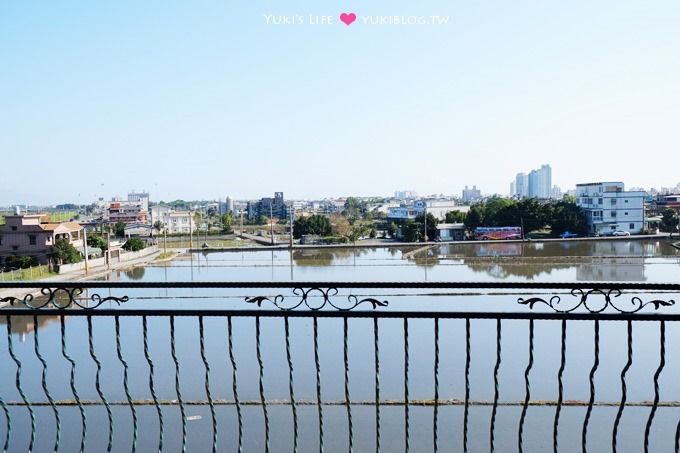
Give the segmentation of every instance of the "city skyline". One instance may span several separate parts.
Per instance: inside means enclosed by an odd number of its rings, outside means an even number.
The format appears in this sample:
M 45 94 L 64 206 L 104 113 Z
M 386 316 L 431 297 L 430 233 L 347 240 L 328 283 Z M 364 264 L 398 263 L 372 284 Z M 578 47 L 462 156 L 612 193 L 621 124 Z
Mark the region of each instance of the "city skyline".
M 675 57 L 680 51 L 680 4 L 670 1 L 614 1 L 543 4 L 531 1 L 466 3 L 433 0 L 423 3 L 377 0 L 371 4 L 331 1 L 319 6 L 293 0 L 279 5 L 261 1 L 233 4 L 212 0 L 197 5 L 151 1 L 140 4 L 127 0 L 105 5 L 78 0 L 59 5 L 44 1 L 0 4 L 0 100 L 0 147 L 3 157 L 0 205 L 80 203 L 127 193 L 133 189 L 150 191 L 156 200 L 218 198 L 253 199 L 282 190 L 292 199 L 318 199 L 345 196 L 388 196 L 401 186 L 423 194 L 459 195 L 464 187 L 476 185 L 484 194 L 509 194 L 508 182 L 517 174 L 547 163 L 553 168 L 552 183 L 566 192 L 584 181 L 622 181 L 628 187 L 660 188 L 678 185 L 677 169 L 664 163 L 678 153 L 677 123 L 680 118 L 680 61 Z M 349 25 L 340 20 L 340 13 L 356 12 L 357 20 Z

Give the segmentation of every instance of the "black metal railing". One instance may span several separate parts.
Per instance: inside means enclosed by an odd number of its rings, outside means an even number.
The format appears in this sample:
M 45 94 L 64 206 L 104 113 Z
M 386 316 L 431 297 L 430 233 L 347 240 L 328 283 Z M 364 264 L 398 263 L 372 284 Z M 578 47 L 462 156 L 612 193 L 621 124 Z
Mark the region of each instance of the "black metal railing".
M 590 283 L 214 282 L 23 282 L 3 283 L 0 316 L 7 333 L 0 337 L 0 441 L 3 451 L 493 451 L 575 451 L 678 451 L 680 442 L 680 355 L 671 348 L 680 338 L 680 314 L 674 304 L 680 290 L 679 284 Z

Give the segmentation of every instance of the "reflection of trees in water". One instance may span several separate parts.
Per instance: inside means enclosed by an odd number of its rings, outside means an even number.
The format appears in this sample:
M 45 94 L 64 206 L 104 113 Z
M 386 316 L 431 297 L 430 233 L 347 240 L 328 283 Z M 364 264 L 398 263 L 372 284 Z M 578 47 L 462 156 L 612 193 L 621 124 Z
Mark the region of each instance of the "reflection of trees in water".
M 530 258 L 565 257 L 618 256 L 673 256 L 677 253 L 671 246 L 669 241 L 655 240 L 596 239 L 581 241 L 557 241 L 510 243 L 499 241 L 472 244 L 468 243 L 461 243 L 443 244 L 439 246 L 440 254 L 448 258 L 455 257 L 511 256 L 520 256 Z
M 465 265 L 471 270 L 476 273 L 483 273 L 496 278 L 505 278 L 513 276 L 521 277 L 532 279 L 542 274 L 549 273 L 554 270 L 561 269 L 567 269 L 574 266 L 573 262 L 563 264 L 555 262 L 548 263 L 544 262 L 539 262 L 533 263 L 522 260 L 505 261 L 502 258 L 497 260 L 464 260 Z
M 293 252 L 293 259 L 296 265 L 303 266 L 330 266 L 336 260 L 356 258 L 366 255 L 370 252 L 372 253 L 374 249 L 342 247 L 343 248 L 328 248 L 306 249 L 295 249 Z
M 440 257 L 437 249 L 428 249 L 417 253 L 412 256 L 412 260 L 417 266 L 430 268 L 440 264 Z
M 144 278 L 145 272 L 145 268 L 142 266 L 138 266 L 124 272 L 127 277 L 131 280 L 141 280 Z

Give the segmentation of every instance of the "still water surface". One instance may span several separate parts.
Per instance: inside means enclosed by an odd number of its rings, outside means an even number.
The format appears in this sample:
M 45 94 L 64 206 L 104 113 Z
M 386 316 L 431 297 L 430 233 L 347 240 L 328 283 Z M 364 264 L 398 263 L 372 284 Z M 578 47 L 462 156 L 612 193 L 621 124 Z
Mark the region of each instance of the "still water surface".
M 648 241 L 634 240 L 599 240 L 595 241 L 572 241 L 508 243 L 496 242 L 477 244 L 440 244 L 427 249 L 411 248 L 355 248 L 283 250 L 230 252 L 209 252 L 195 253 L 173 261 L 167 266 L 139 268 L 120 277 L 124 279 L 159 281 L 356 281 L 623 281 L 642 282 L 676 282 L 680 280 L 680 252 L 667 240 Z
M 680 281 L 680 256 L 668 241 L 613 241 L 458 244 L 439 245 L 413 253 L 419 248 L 331 249 L 191 253 L 167 263 L 113 272 L 107 279 L 122 281 L 479 281 L 584 281 L 619 281 L 676 283 Z M 235 318 L 230 330 L 225 318 L 205 318 L 202 333 L 197 318 L 175 318 L 173 332 L 168 319 L 148 318 L 148 353 L 155 366 L 154 385 L 159 398 L 177 399 L 177 380 L 184 400 L 205 400 L 205 366 L 199 350 L 202 338 L 210 368 L 211 397 L 233 401 L 233 369 L 228 352 L 228 340 L 231 333 L 240 401 L 258 402 L 260 398 L 257 328 L 254 318 Z M 43 368 L 35 353 L 36 345 L 48 360 L 47 385 L 54 399 L 74 399 L 69 383 L 70 363 L 63 357 L 60 319 L 3 318 L 12 337 L 0 336 L 0 395 L 4 401 L 21 401 L 16 378 L 30 401 L 46 400 L 41 381 Z M 475 320 L 470 328 L 470 398 L 482 402 L 492 401 L 498 342 L 502 349 L 502 362 L 498 372 L 500 401 L 515 403 L 524 400 L 529 346 L 528 321 L 503 321 L 500 337 L 494 320 Z M 404 400 L 405 376 L 409 377 L 409 399 L 431 400 L 434 381 L 434 319 L 408 320 L 408 374 L 405 367 L 405 326 L 403 320 L 383 319 L 378 326 L 381 400 Z M 114 320 L 93 318 L 91 329 L 82 316 L 64 319 L 66 350 L 79 363 L 74 378 L 82 399 L 98 400 L 96 363 L 90 351 L 102 362 L 101 387 L 109 401 L 125 401 L 123 367 L 118 357 Z M 589 442 L 593 452 L 609 448 L 613 422 L 621 395 L 621 377 L 628 355 L 626 323 L 611 322 L 600 325 L 599 368 L 594 377 L 597 400 L 615 405 L 595 407 Z M 385 310 L 528 310 L 517 304 L 518 293 L 458 293 L 450 291 L 426 297 L 418 291 L 395 291 L 388 288 L 372 292 L 391 302 Z M 244 308 L 244 296 L 259 295 L 245 290 L 179 289 L 124 289 L 131 301 L 119 308 L 154 307 L 194 308 L 199 307 Z M 532 401 L 556 401 L 562 334 L 560 321 L 542 321 L 535 324 L 531 378 Z M 565 333 L 564 400 L 588 401 L 589 377 L 594 361 L 594 321 L 570 323 Z M 348 326 L 349 389 L 352 401 L 371 401 L 375 395 L 375 331 L 371 319 L 357 319 Z M 652 401 L 662 335 L 659 323 L 636 323 L 633 332 L 633 363 L 627 375 L 628 401 Z M 465 387 L 466 329 L 465 320 L 440 320 L 438 342 L 440 399 L 463 399 Z M 284 320 L 262 318 L 259 327 L 266 399 L 291 399 Z M 345 399 L 343 320 L 319 319 L 318 335 L 323 402 Z M 290 353 L 294 369 L 294 390 L 297 401 L 316 401 L 316 369 L 314 361 L 314 326 L 311 318 L 290 319 Z M 130 370 L 130 391 L 134 399 L 151 400 L 149 362 L 145 356 L 142 320 L 120 318 L 120 348 Z M 531 407 L 526 420 L 525 447 L 529 450 L 551 449 L 554 407 Z M 433 408 L 413 406 L 410 413 L 411 448 L 432 450 Z M 325 407 L 327 451 L 346 451 L 348 425 L 344 406 Z M 498 409 L 497 451 L 515 451 L 521 406 L 511 405 Z M 210 411 L 203 405 L 189 408 L 190 424 L 189 447 L 208 452 L 211 445 Z M 404 407 L 383 408 L 382 445 L 388 451 L 403 450 Z M 560 441 L 565 451 L 579 448 L 585 405 L 562 409 Z M 440 442 L 460 450 L 463 410 L 459 405 L 440 408 Z M 470 451 L 489 449 L 490 406 L 472 406 L 470 414 Z M 649 406 L 625 410 L 621 438 L 632 451 L 639 450 Z M 243 407 L 246 451 L 263 451 L 264 415 L 260 406 Z M 355 449 L 375 449 L 374 407 L 354 408 Z M 669 354 L 659 379 L 662 401 L 680 401 L 680 355 Z M 292 451 L 290 406 L 270 408 L 271 435 L 281 451 Z M 97 451 L 106 442 L 108 421 L 103 407 L 88 408 L 88 450 Z M 652 440 L 658 452 L 670 448 L 679 414 L 677 407 L 659 408 L 654 431 L 671 433 Z M 233 405 L 217 407 L 221 446 L 232 452 L 237 447 L 236 412 Z M 318 450 L 316 406 L 300 407 L 300 445 L 303 451 Z M 154 406 L 141 406 L 138 414 L 144 425 L 137 447 L 154 450 L 160 430 Z M 126 406 L 115 406 L 115 450 L 129 450 L 131 415 Z M 13 451 L 25 451 L 30 421 L 27 410 L 13 406 Z M 50 450 L 56 428 L 50 406 L 39 408 L 40 448 Z M 63 425 L 77 434 L 63 437 L 68 452 L 80 442 L 80 413 L 74 408 L 61 410 Z M 182 417 L 176 406 L 163 407 L 166 443 L 177 442 Z M 680 344 L 680 329 L 670 322 L 663 333 L 666 345 Z M 22 366 L 21 374 L 9 353 L 9 341 Z M 0 414 L 0 439 L 4 438 L 4 423 Z M 181 370 L 175 368 L 172 345 Z

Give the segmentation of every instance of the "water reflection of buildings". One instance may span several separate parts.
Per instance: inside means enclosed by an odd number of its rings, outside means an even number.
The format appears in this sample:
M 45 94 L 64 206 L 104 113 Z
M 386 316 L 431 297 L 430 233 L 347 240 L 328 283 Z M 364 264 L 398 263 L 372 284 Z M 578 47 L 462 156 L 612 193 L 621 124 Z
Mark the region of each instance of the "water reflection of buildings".
M 477 256 L 481 257 L 512 256 L 522 256 L 523 248 L 521 243 L 489 243 L 480 245 L 477 251 Z
M 580 264 L 577 268 L 576 278 L 580 281 L 645 281 L 645 259 L 642 257 L 629 257 L 625 258 L 604 258 L 587 263 Z
M 25 316 L 10 316 L 11 328 L 10 330 L 12 334 L 17 334 L 21 342 L 26 341 L 26 336 L 31 333 L 35 332 L 36 324 L 33 316 Z M 61 317 L 59 316 L 39 316 L 37 319 L 37 329 L 43 329 L 54 323 L 60 323 Z M 0 325 L 7 325 L 7 317 L 0 317 Z M 69 317 L 65 315 L 64 319 L 68 319 Z

